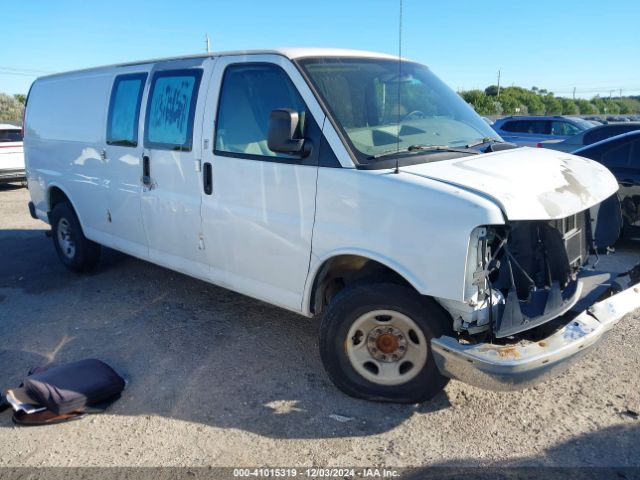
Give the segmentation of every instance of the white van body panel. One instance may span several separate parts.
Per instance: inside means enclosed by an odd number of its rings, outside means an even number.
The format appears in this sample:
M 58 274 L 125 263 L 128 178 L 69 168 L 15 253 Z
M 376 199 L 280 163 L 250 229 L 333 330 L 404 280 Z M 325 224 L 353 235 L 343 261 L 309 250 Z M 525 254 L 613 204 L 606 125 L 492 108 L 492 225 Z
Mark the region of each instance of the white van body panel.
M 109 217 L 104 230 L 92 232 L 98 242 L 143 259 L 148 259 L 149 253 L 142 217 L 140 199 L 142 187 L 140 183 L 141 169 L 142 146 L 140 141 L 136 147 L 125 147 L 103 143 L 104 161 L 109 171 L 109 185 L 107 189 L 107 198 L 108 210 L 104 215 Z M 109 89 L 110 93 L 116 76 L 134 74 L 149 74 L 151 65 L 139 65 L 131 67 L 123 67 L 112 73 Z M 137 131 L 141 131 L 144 120 L 144 112 L 141 112 Z M 146 87 L 142 98 L 143 105 L 146 100 L 147 90 Z M 105 126 L 100 128 L 105 132 Z
M 107 71 L 94 71 L 67 77 L 51 77 L 35 81 L 29 95 L 30 104 L 27 109 L 25 119 L 26 136 L 25 150 L 28 166 L 28 182 L 31 190 L 38 190 L 35 185 L 46 186 L 46 193 L 37 193 L 33 200 L 37 211 L 44 217 L 49 210 L 48 190 L 54 184 L 70 194 L 74 207 L 88 237 L 97 240 L 93 232 L 104 230 L 106 221 L 107 195 L 108 178 L 105 162 L 99 157 L 104 138 L 104 125 L 113 72 Z
M 317 209 L 310 274 L 304 304 L 308 306 L 314 277 L 324 262 L 332 257 L 345 254 L 358 255 L 378 261 L 401 275 L 420 293 L 446 299 L 463 300 L 466 261 L 470 235 L 473 229 L 480 225 L 499 225 L 504 223 L 504 217 L 496 204 L 463 189 L 405 173 L 403 168 L 398 175 L 391 170 L 354 170 L 320 169 L 318 179 Z
M 320 49 L 288 49 L 271 51 L 237 52 L 119 65 L 45 77 L 36 81 L 31 91 L 26 118 L 26 148 L 30 192 L 38 217 L 47 221 L 51 187 L 60 188 L 72 202 L 88 239 L 173 269 L 310 316 L 311 293 L 316 275 L 325 261 L 339 254 L 361 255 L 389 266 L 424 295 L 462 302 L 469 273 L 466 269 L 471 231 L 481 225 L 501 225 L 508 219 L 550 219 L 584 210 L 613 192 L 610 173 L 590 162 L 553 151 L 520 149 L 453 160 L 402 167 L 398 175 L 391 170 L 358 170 L 320 104 L 290 58 L 328 55 L 391 58 L 382 54 Z M 329 168 L 221 157 L 213 152 L 216 111 L 222 76 L 226 65 L 245 62 L 268 62 L 282 67 L 300 93 L 342 168 Z M 193 131 L 193 148 L 189 153 L 144 148 L 142 140 L 149 84 L 155 71 L 177 68 L 201 68 L 203 72 L 198 94 Z M 119 150 L 105 144 L 105 126 L 111 88 L 117 74 L 148 72 L 139 119 L 139 147 Z M 543 162 L 545 169 L 534 180 L 521 178 L 516 162 Z M 202 165 L 208 161 L 213 165 L 213 195 L 202 195 Z M 567 171 L 577 176 L 589 195 L 557 192 L 567 186 Z M 144 187 L 140 182 L 143 155 L 151 156 L 153 188 Z M 553 197 L 547 204 L 535 197 L 543 194 Z
M 188 71 L 193 68 L 203 69 L 199 85 L 195 109 L 192 147 L 190 151 L 173 151 L 165 149 L 143 147 L 143 154 L 149 156 L 151 164 L 151 188 L 143 187 L 140 196 L 143 224 L 145 228 L 150 260 L 163 266 L 207 280 L 209 276 L 209 267 L 204 249 L 200 248 L 200 241 L 202 229 L 201 206 L 201 173 L 195 169 L 195 162 L 201 160 L 201 125 L 204 114 L 205 98 L 215 58 L 179 60 L 156 64 L 151 70 L 151 75 L 168 70 L 181 70 Z M 147 99 L 144 97 L 141 112 L 141 125 L 144 125 Z M 141 134 L 139 143 L 143 143 Z
M 138 67 L 133 69 L 78 72 L 67 77 L 55 76 L 45 78 L 34 83 L 29 96 L 30 104 L 25 118 L 28 140 L 25 150 L 31 160 L 28 181 L 38 217 L 45 220 L 50 209 L 50 193 L 54 187 L 63 191 L 70 200 L 80 220 L 87 238 L 102 244 L 144 259 L 148 259 L 148 249 L 142 226 L 140 207 L 140 151 L 105 145 L 106 117 L 112 84 L 116 75 L 150 70 Z M 94 105 L 90 110 L 86 105 Z
M 525 148 L 495 152 L 453 160 L 415 165 L 403 168 L 404 171 L 421 177 L 435 179 L 465 188 L 491 198 L 500 206 L 510 220 L 559 219 L 589 208 L 614 194 L 618 189 L 618 184 L 612 173 L 601 164 L 594 161 L 561 152 L 549 153 L 549 149 Z
M 207 259 L 210 266 L 210 281 L 297 312 L 303 312 L 302 299 L 309 266 L 316 199 L 317 166 L 284 163 L 218 155 L 214 153 L 214 120 L 218 107 L 218 100 L 224 73 L 227 67 L 248 62 L 274 65 L 284 70 L 289 77 L 320 127 L 325 123 L 322 109 L 297 69 L 282 55 L 224 56 L 217 60 L 208 95 L 202 131 L 203 139 L 211 148 L 203 149 L 202 162 L 212 163 L 213 179 L 213 194 L 203 196 L 202 211 L 202 230 Z

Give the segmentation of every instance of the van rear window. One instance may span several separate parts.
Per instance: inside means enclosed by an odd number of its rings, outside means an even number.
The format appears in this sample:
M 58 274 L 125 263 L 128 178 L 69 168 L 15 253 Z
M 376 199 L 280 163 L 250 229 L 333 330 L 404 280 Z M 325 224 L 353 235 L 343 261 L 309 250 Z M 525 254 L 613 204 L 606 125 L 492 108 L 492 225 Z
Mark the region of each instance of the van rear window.
M 109 108 L 107 134 L 107 144 L 129 146 L 133 147 L 137 146 L 138 138 L 138 125 L 141 99 L 147 75 L 145 72 L 138 74 L 122 75 L 116 77 L 112 90 Z
M 145 123 L 145 147 L 175 150 L 190 151 L 192 147 L 192 138 L 194 113 L 202 70 L 193 70 L 167 71 L 159 72 L 154 76 L 147 106 L 147 113 Z

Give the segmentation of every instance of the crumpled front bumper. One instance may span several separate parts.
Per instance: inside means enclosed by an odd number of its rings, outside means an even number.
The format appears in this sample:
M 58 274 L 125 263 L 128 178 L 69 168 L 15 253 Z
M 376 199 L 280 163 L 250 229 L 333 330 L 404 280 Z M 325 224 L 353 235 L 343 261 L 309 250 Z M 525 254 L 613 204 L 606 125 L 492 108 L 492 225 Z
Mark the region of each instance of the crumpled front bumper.
M 626 315 L 640 308 L 640 283 L 603 300 L 593 303 L 590 307 L 578 314 L 565 325 L 547 337 L 536 341 L 523 341 L 509 345 L 497 345 L 486 343 L 467 345 L 459 343 L 457 339 L 447 336 L 442 336 L 431 341 L 432 348 L 436 363 L 440 371 L 444 375 L 481 388 L 492 390 L 517 390 L 542 381 L 564 370 L 575 360 L 594 347 L 612 327 Z

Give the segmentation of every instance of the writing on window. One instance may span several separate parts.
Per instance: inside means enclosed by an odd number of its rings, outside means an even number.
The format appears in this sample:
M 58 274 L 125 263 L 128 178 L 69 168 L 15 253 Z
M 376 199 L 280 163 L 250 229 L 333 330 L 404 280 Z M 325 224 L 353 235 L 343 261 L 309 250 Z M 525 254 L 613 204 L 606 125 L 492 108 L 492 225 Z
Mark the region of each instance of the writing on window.
M 196 94 L 200 78 L 200 71 L 171 74 L 164 73 L 157 75 L 152 86 L 151 96 L 148 107 L 146 138 L 148 146 L 163 148 L 190 150 L 192 141 L 193 116 L 195 107 Z

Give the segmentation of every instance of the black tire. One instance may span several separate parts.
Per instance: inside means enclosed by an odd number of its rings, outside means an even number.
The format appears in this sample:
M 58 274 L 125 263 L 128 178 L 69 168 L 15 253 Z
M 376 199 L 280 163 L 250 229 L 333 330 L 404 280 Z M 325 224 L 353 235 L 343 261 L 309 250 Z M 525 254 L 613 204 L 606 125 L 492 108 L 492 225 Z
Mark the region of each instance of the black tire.
M 85 237 L 78 219 L 71 205 L 67 202 L 60 202 L 55 205 L 49 216 L 52 228 L 52 237 L 57 254 L 62 263 L 71 270 L 77 272 L 87 272 L 95 268 L 99 260 L 101 250 L 100 245 L 90 240 Z M 60 236 L 67 238 L 70 243 L 65 243 Z
M 374 283 L 372 284 L 355 284 L 347 287 L 337 294 L 328 307 L 321 321 L 319 342 L 321 359 L 330 378 L 337 387 L 350 396 L 369 400 L 402 403 L 419 403 L 430 399 L 441 391 L 450 380 L 440 373 L 435 363 L 430 345 L 431 339 L 439 337 L 444 334 L 452 335 L 452 323 L 448 314 L 433 300 L 422 296 L 410 288 L 402 285 L 390 283 Z M 393 385 L 382 385 L 368 380 L 355 369 L 347 354 L 347 337 L 350 329 L 356 320 L 367 313 L 376 310 L 392 310 L 407 316 L 417 325 L 426 339 L 427 347 L 426 363 L 413 378 L 404 383 Z

